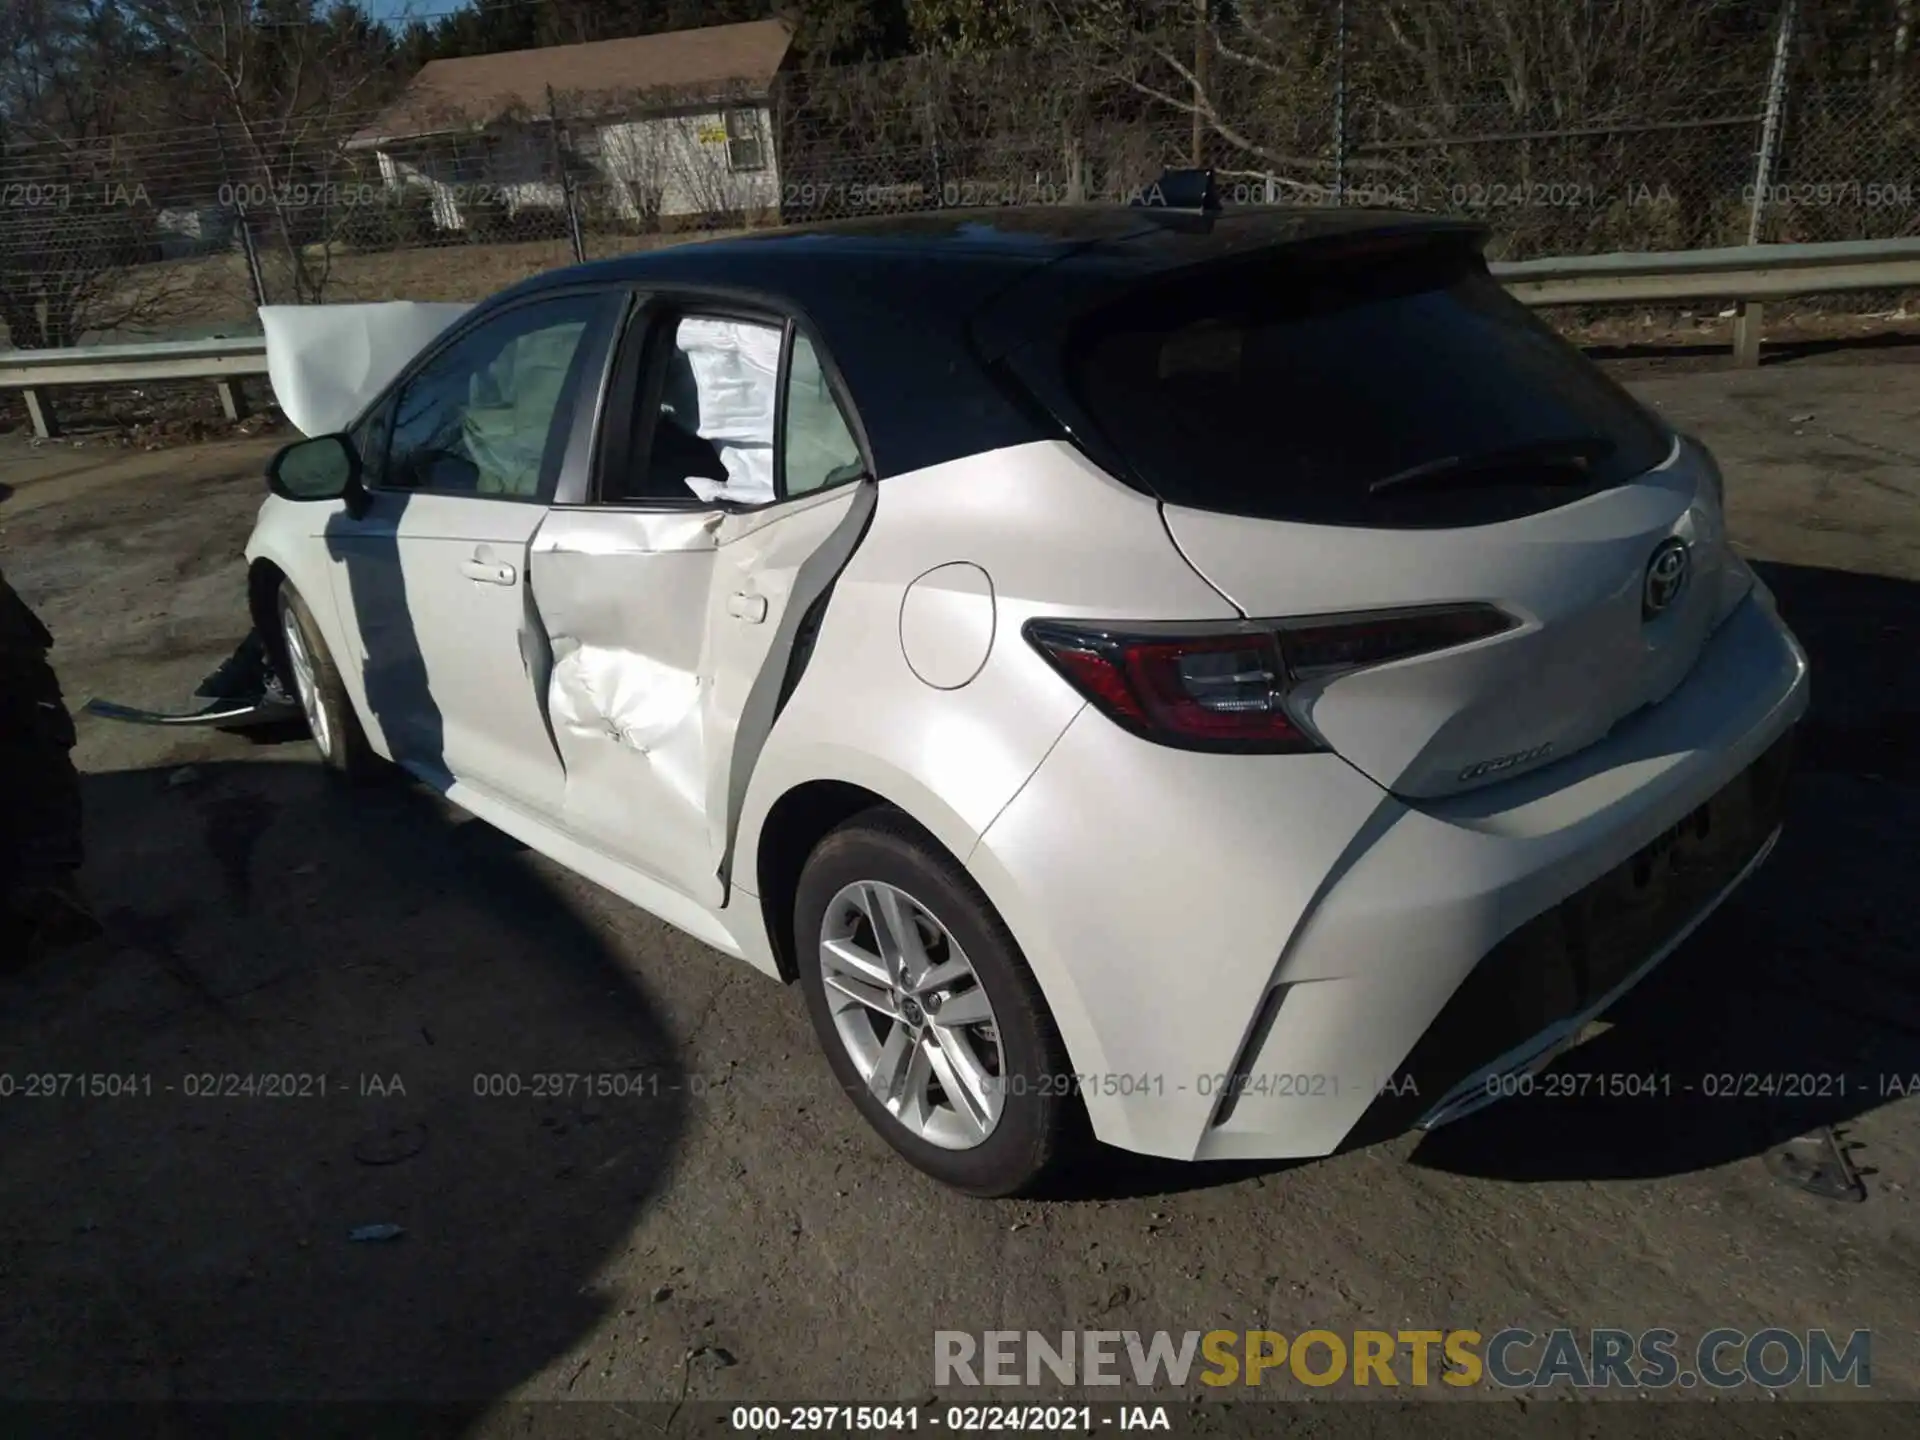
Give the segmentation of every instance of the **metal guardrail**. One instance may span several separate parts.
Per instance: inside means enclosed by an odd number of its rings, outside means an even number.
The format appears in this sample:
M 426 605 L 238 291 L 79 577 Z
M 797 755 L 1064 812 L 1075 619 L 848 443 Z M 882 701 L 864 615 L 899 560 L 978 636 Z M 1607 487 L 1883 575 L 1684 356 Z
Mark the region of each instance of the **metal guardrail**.
M 1537 306 L 1724 300 L 1735 304 L 1734 353 L 1740 365 L 1758 365 L 1763 301 L 1818 294 L 1920 288 L 1920 238 L 1788 245 L 1761 245 L 1683 252 L 1621 253 L 1497 263 L 1489 268 L 1521 301 Z
M 77 347 L 53 350 L 0 350 L 0 390 L 21 389 L 35 434 L 45 439 L 59 434 L 58 423 L 46 391 L 59 386 L 130 384 L 189 379 L 214 381 L 226 418 L 237 421 L 246 414 L 245 396 L 237 381 L 269 373 L 264 335 L 246 335 L 190 341 Z
M 1521 300 L 1533 306 L 1600 305 L 1709 300 L 1731 300 L 1736 307 L 1734 349 L 1738 364 L 1758 364 L 1763 300 L 1820 294 L 1920 288 L 1920 238 L 1793 245 L 1764 245 L 1681 252 L 1634 252 L 1494 263 L 1491 271 Z M 61 386 L 140 383 L 185 379 L 213 380 L 228 418 L 237 420 L 246 412 L 239 380 L 268 374 L 264 337 L 250 335 L 191 341 L 30 351 L 0 351 L 0 389 L 22 390 L 36 435 L 57 435 L 57 422 L 45 391 Z

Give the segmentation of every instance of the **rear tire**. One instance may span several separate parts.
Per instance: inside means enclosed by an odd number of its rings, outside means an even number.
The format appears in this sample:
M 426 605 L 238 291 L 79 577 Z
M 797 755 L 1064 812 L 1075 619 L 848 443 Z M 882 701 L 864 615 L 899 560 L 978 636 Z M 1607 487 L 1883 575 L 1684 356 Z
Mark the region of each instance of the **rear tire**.
M 323 765 L 350 779 L 363 779 L 376 770 L 378 757 L 371 748 L 336 667 L 308 607 L 291 585 L 282 583 L 276 608 L 280 630 L 278 650 L 285 663 L 285 680 L 303 710 Z
M 965 870 L 898 811 L 881 807 L 854 818 L 824 838 L 804 866 L 794 906 L 799 977 L 809 1014 L 836 1078 L 871 1126 L 900 1154 L 923 1172 L 967 1194 L 995 1198 L 1032 1191 L 1046 1178 L 1083 1117 L 1065 1051 L 1042 995 L 1007 927 Z

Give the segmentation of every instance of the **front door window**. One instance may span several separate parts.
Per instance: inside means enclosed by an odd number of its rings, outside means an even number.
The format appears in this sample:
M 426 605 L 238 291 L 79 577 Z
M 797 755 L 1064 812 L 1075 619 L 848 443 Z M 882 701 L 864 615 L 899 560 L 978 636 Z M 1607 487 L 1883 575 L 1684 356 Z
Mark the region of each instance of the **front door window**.
M 404 385 L 394 407 L 381 483 L 388 488 L 536 500 L 550 495 L 572 410 L 568 400 L 577 387 L 576 363 L 591 328 L 604 311 L 605 296 L 583 294 L 520 307 L 475 328 L 431 360 Z

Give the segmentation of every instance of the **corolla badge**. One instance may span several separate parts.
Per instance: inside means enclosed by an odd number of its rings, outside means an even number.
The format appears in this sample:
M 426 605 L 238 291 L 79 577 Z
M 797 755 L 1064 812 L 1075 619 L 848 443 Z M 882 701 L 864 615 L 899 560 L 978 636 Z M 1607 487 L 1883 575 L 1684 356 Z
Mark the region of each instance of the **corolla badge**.
M 1670 610 L 1684 591 L 1690 575 L 1691 561 L 1689 549 L 1684 541 L 1675 537 L 1663 541 L 1654 551 L 1647 565 L 1643 582 L 1642 597 L 1643 620 L 1652 620 Z
M 1534 747 L 1478 762 L 1460 771 L 1457 777 L 1458 782 L 1469 782 L 1489 775 L 1501 773 L 1543 759 L 1554 750 L 1554 742 L 1546 742 Z

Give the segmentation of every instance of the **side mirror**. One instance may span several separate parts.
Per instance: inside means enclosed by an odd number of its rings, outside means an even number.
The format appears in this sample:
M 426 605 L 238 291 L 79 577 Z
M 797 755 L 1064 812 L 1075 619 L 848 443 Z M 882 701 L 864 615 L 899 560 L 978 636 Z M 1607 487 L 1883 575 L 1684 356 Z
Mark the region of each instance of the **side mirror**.
M 345 500 L 350 513 L 358 515 L 364 507 L 365 492 L 361 485 L 362 466 L 357 450 L 350 438 L 343 434 L 331 434 L 297 441 L 281 449 L 267 465 L 267 478 L 271 493 L 289 500 L 303 502 Z

